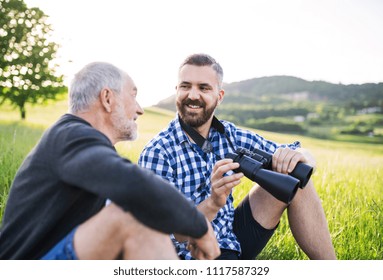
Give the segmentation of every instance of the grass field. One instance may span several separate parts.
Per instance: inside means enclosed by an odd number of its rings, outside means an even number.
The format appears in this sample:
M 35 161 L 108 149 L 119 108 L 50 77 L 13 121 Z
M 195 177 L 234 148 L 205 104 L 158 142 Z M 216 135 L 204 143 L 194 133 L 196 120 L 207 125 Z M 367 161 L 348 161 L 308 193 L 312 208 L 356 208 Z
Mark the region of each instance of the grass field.
M 383 145 L 327 141 L 291 135 L 287 135 L 265 132 L 258 132 L 267 138 L 279 142 L 291 142 L 299 139 L 305 148 L 310 149 L 317 159 L 318 167 L 313 179 L 318 193 L 322 201 L 328 221 L 331 234 L 338 258 L 345 260 L 368 260 L 383 259 L 383 157 Z M 17 169 L 25 156 L 36 143 L 47 126 L 54 122 L 60 115 L 66 112 L 66 101 L 61 101 L 43 107 L 39 106 L 27 108 L 27 121 L 23 122 L 18 121 L 19 117 L 17 112 L 8 107 L 0 107 L 0 217 L 1 219 L 10 185 Z M 147 108 L 145 114 L 138 119 L 139 129 L 139 139 L 134 142 L 119 143 L 116 148 L 122 156 L 127 157 L 136 162 L 140 152 L 149 139 L 163 128 L 174 115 L 157 109 Z M 259 255 L 258 259 L 306 259 L 306 257 L 296 244 L 288 227 L 287 217 L 283 216 L 280 226 L 263 252 Z M 235 204 L 246 194 L 253 183 L 245 178 L 241 184 L 234 190 Z

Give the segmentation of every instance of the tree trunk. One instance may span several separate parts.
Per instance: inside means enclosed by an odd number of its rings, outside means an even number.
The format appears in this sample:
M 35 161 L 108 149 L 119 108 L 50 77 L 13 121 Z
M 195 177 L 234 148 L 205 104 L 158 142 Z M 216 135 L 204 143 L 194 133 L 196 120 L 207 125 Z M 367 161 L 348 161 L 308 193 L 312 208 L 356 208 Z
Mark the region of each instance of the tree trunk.
M 20 109 L 20 115 L 22 120 L 25 120 L 26 116 L 26 111 L 24 106 L 21 106 Z

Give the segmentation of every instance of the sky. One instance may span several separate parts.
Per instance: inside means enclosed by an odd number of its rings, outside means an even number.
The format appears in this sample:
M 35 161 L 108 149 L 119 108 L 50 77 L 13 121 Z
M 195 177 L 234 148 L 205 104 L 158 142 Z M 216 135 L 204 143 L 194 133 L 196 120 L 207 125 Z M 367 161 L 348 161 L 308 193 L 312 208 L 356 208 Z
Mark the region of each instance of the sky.
M 379 0 L 190 0 L 56 0 L 24 0 L 29 7 L 38 7 L 48 16 L 54 30 L 53 40 L 61 45 L 59 52 L 61 66 L 59 72 L 65 76 L 68 85 L 72 76 L 86 64 L 95 61 L 105 61 L 110 62 L 126 71 L 134 80 L 138 89 L 138 102 L 144 107 L 152 105 L 174 94 L 179 64 L 189 55 L 195 53 L 207 53 L 214 57 L 224 69 L 224 82 L 229 83 L 254 78 L 277 75 L 288 75 L 310 80 L 320 80 L 334 83 L 351 84 L 374 83 L 383 82 L 383 1 Z

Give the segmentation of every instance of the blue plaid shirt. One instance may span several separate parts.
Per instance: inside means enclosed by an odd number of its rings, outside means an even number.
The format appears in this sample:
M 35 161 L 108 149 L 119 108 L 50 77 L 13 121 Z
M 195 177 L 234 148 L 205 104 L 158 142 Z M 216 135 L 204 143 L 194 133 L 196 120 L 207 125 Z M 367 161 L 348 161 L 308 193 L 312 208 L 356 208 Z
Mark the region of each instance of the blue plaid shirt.
M 211 190 L 211 176 L 215 163 L 219 160 L 224 158 L 227 153 L 235 151 L 225 136 L 217 131 L 215 128 L 211 128 L 207 139 L 211 142 L 213 149 L 211 153 L 206 153 L 197 145 L 191 142 L 181 127 L 177 116 L 169 125 L 166 129 L 161 132 L 148 143 L 141 154 L 138 164 L 144 167 L 152 170 L 159 175 L 171 182 L 176 188 L 197 205 L 210 196 Z M 234 217 L 233 196 L 229 195 L 225 206 L 221 208 L 212 223 L 220 248 L 234 250 L 240 252 L 240 245 L 233 231 L 233 221 Z M 226 133 L 237 150 L 240 147 L 250 150 L 257 148 L 272 153 L 280 146 L 288 146 L 294 149 L 299 147 L 299 142 L 287 145 L 281 145 L 267 140 L 255 133 L 238 128 L 233 124 L 225 121 L 221 121 L 225 128 Z M 186 259 L 193 259 L 190 253 L 186 248 L 187 243 L 181 243 L 175 240 L 172 235 L 172 239 L 180 256 Z

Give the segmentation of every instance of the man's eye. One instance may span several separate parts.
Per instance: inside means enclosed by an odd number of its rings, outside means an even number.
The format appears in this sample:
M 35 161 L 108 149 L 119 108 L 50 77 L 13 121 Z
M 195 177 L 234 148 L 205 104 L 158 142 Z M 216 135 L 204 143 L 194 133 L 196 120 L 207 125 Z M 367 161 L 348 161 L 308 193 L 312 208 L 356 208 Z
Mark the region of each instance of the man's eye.
M 210 87 L 205 86 L 201 86 L 200 89 L 201 91 L 206 92 L 210 90 Z

